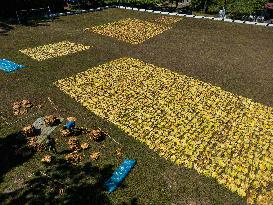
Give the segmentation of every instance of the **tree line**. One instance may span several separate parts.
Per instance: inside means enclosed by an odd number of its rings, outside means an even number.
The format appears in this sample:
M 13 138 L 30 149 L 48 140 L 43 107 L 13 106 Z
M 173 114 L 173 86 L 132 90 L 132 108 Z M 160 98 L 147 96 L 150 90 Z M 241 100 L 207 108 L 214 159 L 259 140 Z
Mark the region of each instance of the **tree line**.
M 256 11 L 263 10 L 265 4 L 269 2 L 269 0 L 191 0 L 191 9 L 195 11 L 204 11 L 208 13 L 218 13 L 218 11 L 224 7 L 230 16 L 237 18 L 239 18 L 245 15 L 249 15 L 255 13 Z M 47 7 L 49 6 L 52 11 L 59 11 L 63 10 L 64 6 L 65 0 L 3 0 L 0 4 L 0 16 L 5 16 L 14 15 L 16 11 L 24 9 Z M 74 0 L 79 1 L 99 2 L 103 4 L 120 3 L 127 5 L 132 5 L 145 7 L 149 6 L 153 6 L 157 5 L 166 1 L 167 0 Z M 168 0 L 172 2 L 176 0 Z M 176 1 L 182 1 L 178 0 Z
M 192 9 L 194 10 L 201 11 L 205 11 L 209 13 L 216 13 L 221 9 L 224 7 L 228 13 L 231 17 L 239 18 L 245 15 L 249 15 L 254 14 L 259 11 L 264 10 L 265 4 L 269 2 L 269 0 L 192 0 L 191 5 Z
M 16 12 L 16 11 L 21 10 L 33 9 L 40 8 L 44 8 L 49 6 L 52 11 L 57 11 L 62 10 L 64 5 L 64 1 L 62 0 L 2 0 L 0 4 L 0 16 L 5 16 L 3 17 L 10 16 L 14 16 Z

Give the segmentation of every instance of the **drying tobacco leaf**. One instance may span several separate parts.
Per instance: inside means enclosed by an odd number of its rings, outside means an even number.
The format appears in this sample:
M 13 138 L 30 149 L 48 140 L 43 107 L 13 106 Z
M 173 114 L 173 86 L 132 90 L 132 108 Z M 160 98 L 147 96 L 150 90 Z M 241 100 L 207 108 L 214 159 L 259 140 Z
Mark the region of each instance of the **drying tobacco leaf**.
M 12 108 L 15 110 L 20 108 L 21 106 L 21 102 L 20 101 L 16 101 L 15 103 L 14 101 Z
M 61 129 L 60 131 L 62 136 L 65 137 L 67 137 L 72 135 L 72 131 L 68 129 Z
M 46 149 L 46 145 L 42 143 L 38 143 L 37 141 L 37 137 L 31 137 L 27 138 L 27 147 L 33 150 L 38 152 L 42 152 Z
M 94 153 L 90 153 L 89 158 L 92 160 L 98 160 L 98 159 L 100 156 L 100 152 L 92 152 Z
M 83 158 L 81 154 L 76 152 L 71 152 L 73 153 L 70 153 L 66 155 L 65 154 L 65 158 L 67 162 L 75 165 L 79 163 L 83 160 Z
M 54 115 L 48 115 L 50 116 L 45 116 L 44 119 L 44 121 L 47 126 L 53 126 L 56 122 L 58 118 Z
M 32 103 L 28 100 L 22 100 L 21 104 L 22 102 L 22 107 L 28 108 L 32 107 Z
M 13 113 L 15 116 L 19 115 L 20 114 L 20 110 L 14 110 Z
M 40 160 L 45 163 L 50 163 L 52 160 L 52 156 L 50 155 L 46 155 Z
M 76 151 L 81 149 L 81 147 L 79 141 L 76 137 L 71 137 L 70 139 L 69 137 L 68 146 L 69 144 L 69 149 L 73 151 Z
M 36 135 L 36 131 L 33 125 L 28 125 L 30 126 L 27 126 L 21 129 L 20 132 L 23 136 L 28 137 L 32 137 Z
M 70 121 L 76 122 L 77 120 L 77 118 L 75 117 L 67 117 L 67 120 Z
M 35 137 L 29 137 L 27 140 L 27 146 L 30 148 L 34 149 L 36 146 L 37 142 L 37 138 Z
M 14 116 L 15 115 L 23 115 L 27 113 L 28 112 L 28 108 L 29 110 L 32 106 L 32 103 L 28 100 L 21 100 L 23 101 L 18 101 L 14 102 L 12 106 Z
M 42 152 L 45 151 L 46 147 L 47 149 L 46 144 L 42 143 L 37 143 L 36 148 L 35 146 L 35 150 L 38 152 Z
M 104 134 L 105 133 L 100 130 L 102 129 L 97 128 L 99 129 L 94 129 L 89 132 L 88 135 L 89 136 L 91 140 L 98 141 L 99 141 L 103 140 L 105 136 Z
M 84 150 L 89 148 L 89 144 L 87 143 L 83 143 L 82 145 L 81 143 L 81 148 Z

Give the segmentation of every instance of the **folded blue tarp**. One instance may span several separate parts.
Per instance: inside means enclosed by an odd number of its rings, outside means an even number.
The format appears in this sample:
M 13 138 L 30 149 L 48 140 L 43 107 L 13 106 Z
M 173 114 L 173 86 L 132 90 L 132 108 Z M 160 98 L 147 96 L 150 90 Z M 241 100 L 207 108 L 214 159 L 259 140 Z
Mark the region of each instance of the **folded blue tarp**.
M 111 192 L 115 191 L 115 190 L 118 186 L 124 179 L 125 178 L 136 163 L 136 160 L 126 160 L 128 159 L 124 160 L 122 164 L 116 169 L 110 179 L 106 181 L 105 185 L 107 190 L 107 191 Z
M 0 59 L 0 70 L 2 70 L 6 72 L 10 72 L 14 71 L 18 69 L 24 68 L 25 66 L 17 64 L 11 61 L 4 59 Z

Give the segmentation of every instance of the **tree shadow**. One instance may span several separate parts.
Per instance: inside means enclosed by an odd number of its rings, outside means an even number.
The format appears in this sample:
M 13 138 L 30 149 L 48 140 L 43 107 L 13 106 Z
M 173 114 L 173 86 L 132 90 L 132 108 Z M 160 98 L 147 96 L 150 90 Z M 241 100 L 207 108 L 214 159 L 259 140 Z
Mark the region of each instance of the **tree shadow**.
M 105 167 L 101 168 L 94 166 L 89 162 L 82 165 L 75 165 L 67 164 L 65 160 L 61 159 L 57 159 L 51 163 L 53 164 L 47 166 L 42 172 L 42 170 L 35 172 L 34 177 L 25 183 L 25 185 L 21 188 L 12 192 L 0 194 L 0 200 L 4 204 L 80 204 L 90 204 L 94 205 L 101 204 L 111 204 L 111 203 L 104 189 L 104 183 L 111 175 L 113 171 L 113 165 L 106 165 Z
M 18 132 L 9 135 L 3 138 L 0 138 L 0 184 L 3 180 L 2 176 L 14 167 L 18 166 L 29 160 L 34 155 L 34 151 L 27 147 L 26 144 L 27 141 L 25 137 L 24 137 Z
M 34 18 L 28 17 L 24 19 L 20 19 L 20 21 L 16 20 L 18 21 L 14 22 L 14 24 L 19 24 L 23 26 L 32 27 L 46 27 L 50 26 L 50 23 L 58 19 L 60 18 L 56 16 L 54 17 L 45 19 L 41 18 L 37 18 L 33 17 Z
M 129 203 L 124 202 L 120 204 L 123 205 L 140 205 L 140 204 L 137 198 L 135 197 L 133 197 L 130 201 Z
M 14 29 L 14 27 L 6 23 L 2 22 L 0 22 L 0 36 L 3 35 L 7 35 L 7 33 L 13 29 Z
M 61 155 L 63 155 L 71 153 L 71 150 L 67 149 L 64 149 L 66 150 L 62 150 L 62 151 L 58 153 Z
M 30 27 L 46 27 L 50 26 L 50 23 L 54 21 L 59 19 L 58 15 L 53 17 L 44 19 L 42 18 L 26 18 L 18 20 L 19 19 L 14 17 L 12 18 L 1 18 L 0 21 L 0 36 L 7 36 L 10 31 L 14 30 L 16 25 L 20 25 Z

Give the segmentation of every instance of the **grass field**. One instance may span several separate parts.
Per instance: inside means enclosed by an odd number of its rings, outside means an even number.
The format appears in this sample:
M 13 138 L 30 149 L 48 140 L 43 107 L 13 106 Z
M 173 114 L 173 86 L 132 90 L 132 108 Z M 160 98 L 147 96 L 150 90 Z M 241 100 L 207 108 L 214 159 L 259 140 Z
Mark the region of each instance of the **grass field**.
M 269 28 L 185 18 L 167 20 L 160 15 L 115 9 L 111 9 L 100 12 L 72 16 L 61 17 L 49 23 L 44 23 L 37 26 L 17 26 L 0 36 L 0 57 L 12 60 L 28 67 L 9 74 L 0 72 L 1 100 L 0 113 L 0 152 L 1 156 L 0 181 L 0 200 L 7 204 L 38 204 L 46 201 L 56 204 L 183 204 L 247 204 L 247 201 L 262 204 L 270 204 L 272 177 L 271 161 L 264 157 L 272 158 L 272 99 L 273 30 Z M 67 138 L 61 137 L 58 129 L 53 135 L 57 141 L 58 154 L 54 163 L 48 167 L 39 162 L 44 154 L 40 153 L 23 154 L 30 151 L 16 141 L 15 133 L 23 127 L 33 122 L 37 117 L 55 113 L 63 117 L 74 116 L 78 118 L 77 126 L 93 128 L 99 127 L 109 133 L 119 144 L 115 143 L 110 137 L 99 143 L 92 142 L 84 135 L 77 138 L 82 142 L 90 142 L 91 148 L 82 152 L 85 161 L 77 166 L 66 165 L 62 159 L 67 151 Z M 137 164 L 120 188 L 116 192 L 109 194 L 103 191 L 101 183 L 107 179 L 124 158 L 137 159 Z M 35 105 L 28 114 L 18 117 L 12 115 L 12 102 L 29 98 Z M 99 160 L 90 162 L 87 155 L 92 151 L 101 151 Z M 204 148 L 192 149 L 206 140 L 207 153 Z M 17 156 L 14 152 L 20 146 L 22 153 Z M 249 159 L 254 156 L 260 160 L 251 163 Z M 115 151 L 122 147 L 122 155 L 118 156 Z M 241 166 L 242 159 L 247 160 L 247 167 Z M 208 129 L 202 126 L 208 122 L 213 122 Z M 252 170 L 258 177 L 251 179 Z M 249 147 L 254 149 L 252 156 L 248 151 Z M 196 124 L 202 117 L 204 124 Z M 223 139 L 221 135 L 224 130 L 227 137 Z M 244 147 L 247 140 L 251 142 L 247 148 Z M 240 170 L 232 173 L 233 169 L 240 167 Z M 257 133 L 250 136 L 257 129 Z

